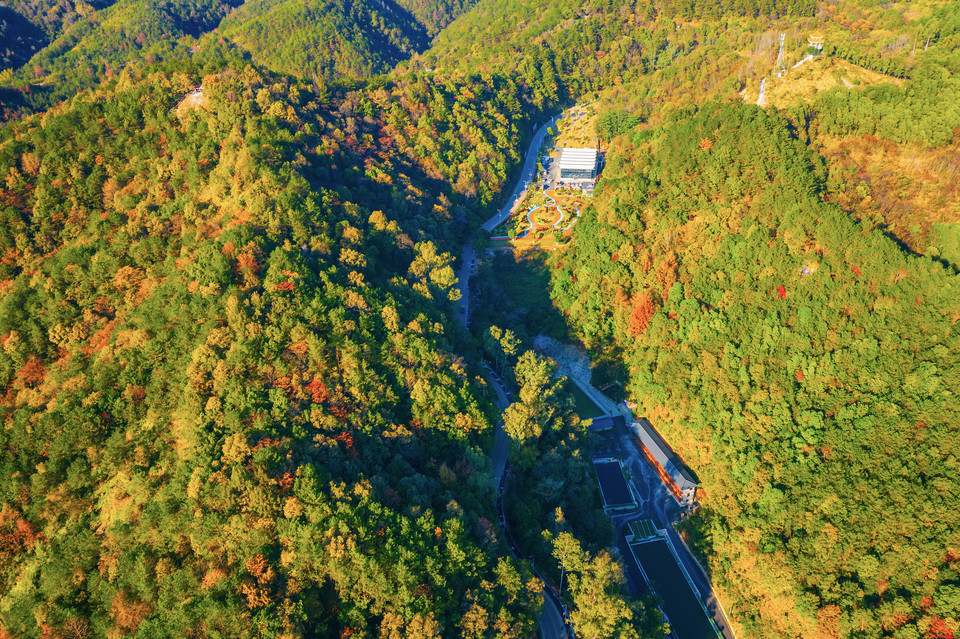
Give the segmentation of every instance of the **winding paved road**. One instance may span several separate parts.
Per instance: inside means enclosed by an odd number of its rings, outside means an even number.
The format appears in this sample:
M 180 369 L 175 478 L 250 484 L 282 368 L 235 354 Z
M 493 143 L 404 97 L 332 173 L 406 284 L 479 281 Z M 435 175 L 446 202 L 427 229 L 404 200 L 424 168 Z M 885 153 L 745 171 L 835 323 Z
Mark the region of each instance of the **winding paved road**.
M 526 157 L 516 186 L 510 198 L 501 210 L 486 221 L 481 227 L 485 231 L 492 231 L 495 227 L 512 214 L 517 205 L 521 202 L 528 185 L 534 179 L 539 149 L 545 137 L 547 129 L 553 125 L 562 114 L 558 114 L 538 129 L 534 135 L 527 150 Z
M 640 494 L 640 512 L 634 512 L 616 523 L 618 532 L 618 546 L 621 552 L 629 552 L 622 530 L 628 520 L 639 516 L 652 518 L 659 529 L 666 529 L 687 571 L 700 591 L 707 608 L 721 629 L 724 639 L 736 639 L 721 607 L 714 597 L 708 577 L 673 528 L 672 523 L 678 519 L 680 510 L 659 479 L 635 449 L 625 428 L 617 429 L 624 465 L 630 469 L 634 485 Z M 513 193 L 502 209 L 483 224 L 482 228 L 489 232 L 512 214 L 534 176 L 538 152 L 548 129 L 563 114 L 559 114 L 538 129 L 528 147 L 524 164 Z M 541 637 L 545 639 L 568 639 L 569 635 L 563 618 L 561 604 L 545 584 L 544 601 L 538 620 Z M 505 468 L 509 451 L 509 441 L 502 427 L 502 423 L 498 423 L 491 458 L 491 485 L 497 491 L 496 504 L 502 516 L 502 485 L 506 480 Z M 465 326 L 469 326 L 470 316 L 469 280 L 473 273 L 476 252 L 469 240 L 463 247 L 458 286 L 461 293 L 460 318 Z M 489 368 L 484 376 L 497 393 L 495 403 L 502 412 L 510 404 L 502 380 Z M 630 562 L 626 562 L 634 586 L 642 584 L 642 578 Z M 519 556 L 519 551 L 505 527 L 506 536 L 514 554 Z M 760 105 L 764 96 L 764 83 L 761 83 Z
M 539 150 L 547 131 L 562 114 L 558 114 L 538 129 L 529 144 L 522 169 L 513 193 L 505 206 L 482 225 L 482 229 L 489 232 L 510 215 L 522 199 L 528 185 L 534 177 Z M 545 639 L 567 639 L 568 635 L 560 606 L 545 589 L 544 602 L 538 620 L 541 637 Z M 469 239 L 463 247 L 458 283 L 461 294 L 460 305 L 460 319 L 467 328 L 470 320 L 470 301 L 469 280 L 473 273 L 476 252 Z M 494 449 L 491 453 L 492 483 L 496 490 L 505 479 L 504 472 L 509 451 L 509 443 L 501 423 L 497 423 Z M 484 376 L 495 390 L 497 407 L 502 411 L 510 404 L 502 381 L 489 369 Z M 514 554 L 519 554 L 508 533 L 507 537 Z M 499 511 L 501 495 L 498 490 L 497 503 Z
M 522 199 L 528 185 L 534 177 L 539 149 L 546 135 L 546 131 L 561 117 L 562 113 L 555 116 L 537 130 L 529 144 L 522 169 L 511 197 L 501 210 L 488 219 L 481 227 L 485 231 L 489 232 L 510 215 Z M 461 293 L 460 304 L 460 319 L 464 326 L 469 327 L 470 315 L 470 301 L 469 280 L 473 273 L 474 263 L 477 255 L 469 239 L 463 246 L 457 286 Z

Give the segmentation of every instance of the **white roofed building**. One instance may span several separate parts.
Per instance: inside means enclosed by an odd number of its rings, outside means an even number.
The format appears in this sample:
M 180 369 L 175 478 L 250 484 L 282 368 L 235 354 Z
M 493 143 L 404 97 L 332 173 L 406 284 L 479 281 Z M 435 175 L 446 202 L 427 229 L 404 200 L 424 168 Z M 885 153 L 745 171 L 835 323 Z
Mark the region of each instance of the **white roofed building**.
M 598 158 L 597 150 L 590 148 L 562 148 L 560 154 L 558 167 L 559 171 L 558 177 L 561 181 L 580 182 L 592 182 L 597 178 Z

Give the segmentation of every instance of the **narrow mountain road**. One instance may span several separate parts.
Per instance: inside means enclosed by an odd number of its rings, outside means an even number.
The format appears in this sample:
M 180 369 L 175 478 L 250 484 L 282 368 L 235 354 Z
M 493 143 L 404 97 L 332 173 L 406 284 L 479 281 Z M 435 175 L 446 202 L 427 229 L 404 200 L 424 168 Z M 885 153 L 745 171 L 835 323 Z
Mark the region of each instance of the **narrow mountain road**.
M 522 169 L 511 197 L 501 210 L 488 219 L 481 227 L 485 231 L 489 232 L 509 216 L 520 201 L 535 173 L 539 149 L 545 138 L 547 129 L 554 125 L 563 113 L 556 115 L 538 129 L 529 144 Z M 469 239 L 463 246 L 457 286 L 461 294 L 459 316 L 465 327 L 470 327 L 470 301 L 469 280 L 473 273 L 477 255 Z
M 505 469 L 509 448 L 509 442 L 501 421 L 497 423 L 496 427 L 494 448 L 491 453 L 491 460 L 492 474 L 491 480 L 494 488 L 498 488 Z M 488 369 L 485 378 L 495 391 L 496 395 L 495 405 L 502 412 L 509 406 L 510 402 L 506 395 L 507 390 L 502 384 L 502 380 Z
M 469 280 L 472 274 L 476 257 L 475 251 L 470 241 L 464 243 L 457 286 L 461 295 L 459 302 L 460 307 L 459 312 L 460 321 L 467 327 L 469 326 L 470 297 Z
M 560 604 L 551 594 L 544 582 L 543 604 L 538 620 L 541 639 L 568 639 L 568 635 Z M 500 489 L 502 484 L 506 482 L 505 468 L 509 449 L 509 441 L 503 429 L 502 422 L 498 422 L 496 429 L 495 444 L 491 456 L 492 471 L 491 476 L 493 487 L 498 490 L 497 495 L 497 506 L 500 511 L 503 493 Z M 496 395 L 495 405 L 502 411 L 506 409 L 510 402 L 506 395 L 507 390 L 498 376 L 488 369 L 485 374 L 485 378 L 494 390 Z M 505 519 L 500 520 L 514 555 L 520 558 L 519 549 L 515 545 L 505 526 Z
M 511 196 L 501 210 L 486 221 L 481 228 L 486 231 L 491 231 L 504 220 L 508 218 L 522 199 L 523 195 L 535 176 L 539 148 L 545 138 L 547 130 L 560 118 L 562 114 L 558 114 L 536 131 L 529 145 L 521 172 L 515 188 Z

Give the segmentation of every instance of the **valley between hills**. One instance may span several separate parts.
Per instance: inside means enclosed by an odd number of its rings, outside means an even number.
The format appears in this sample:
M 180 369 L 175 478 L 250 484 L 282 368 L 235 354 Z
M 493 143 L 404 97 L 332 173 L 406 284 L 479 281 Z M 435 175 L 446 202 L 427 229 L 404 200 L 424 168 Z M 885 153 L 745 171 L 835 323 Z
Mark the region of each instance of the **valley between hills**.
M 951 639 L 960 634 L 960 485 L 958 474 L 960 363 L 960 4 L 938 0 L 875 3 L 868 0 L 586 0 L 570 3 L 553 0 L 7 0 L 0 19 L 0 637 L 550 638 L 834 638 Z

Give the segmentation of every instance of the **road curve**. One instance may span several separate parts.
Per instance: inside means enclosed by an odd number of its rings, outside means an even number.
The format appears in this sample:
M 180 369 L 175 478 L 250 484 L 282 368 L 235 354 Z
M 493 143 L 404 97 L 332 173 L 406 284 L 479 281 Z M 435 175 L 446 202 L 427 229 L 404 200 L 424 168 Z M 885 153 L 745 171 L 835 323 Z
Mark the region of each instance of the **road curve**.
M 512 214 L 515 208 L 519 204 L 528 185 L 534 179 L 539 149 L 545 137 L 547 129 L 551 127 L 562 114 L 558 114 L 536 131 L 529 145 L 521 172 L 515 188 L 507 202 L 501 210 L 487 220 L 481 227 L 485 231 L 492 231 L 495 227 Z
M 534 176 L 539 149 L 545 137 L 547 129 L 551 127 L 563 114 L 556 115 L 538 129 L 529 144 L 522 169 L 513 192 L 506 205 L 483 224 L 481 228 L 489 232 L 512 213 L 515 206 L 520 202 L 528 184 Z M 468 328 L 470 317 L 470 301 L 469 280 L 473 273 L 473 265 L 477 255 L 469 239 L 463 246 L 457 287 L 460 291 L 459 309 L 460 321 Z

